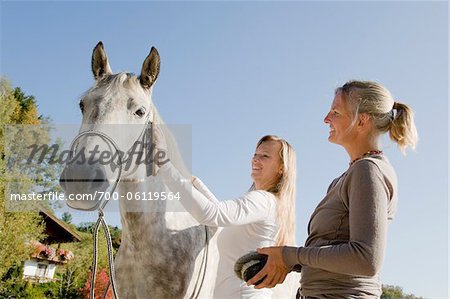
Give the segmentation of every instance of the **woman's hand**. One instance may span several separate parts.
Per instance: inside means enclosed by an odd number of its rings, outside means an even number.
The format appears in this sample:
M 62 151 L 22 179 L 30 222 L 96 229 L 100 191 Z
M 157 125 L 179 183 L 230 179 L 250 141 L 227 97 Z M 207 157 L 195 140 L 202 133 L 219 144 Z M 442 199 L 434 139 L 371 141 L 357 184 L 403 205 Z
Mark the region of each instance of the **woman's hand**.
M 257 253 L 268 255 L 268 259 L 265 265 L 261 271 L 257 273 L 254 277 L 247 282 L 247 285 L 252 285 L 260 280 L 265 277 L 265 278 L 262 282 L 255 286 L 256 289 L 265 288 L 272 288 L 279 284 L 284 282 L 286 275 L 290 272 L 284 263 L 282 255 L 283 250 L 283 246 L 278 246 L 276 247 L 269 247 L 257 249 Z

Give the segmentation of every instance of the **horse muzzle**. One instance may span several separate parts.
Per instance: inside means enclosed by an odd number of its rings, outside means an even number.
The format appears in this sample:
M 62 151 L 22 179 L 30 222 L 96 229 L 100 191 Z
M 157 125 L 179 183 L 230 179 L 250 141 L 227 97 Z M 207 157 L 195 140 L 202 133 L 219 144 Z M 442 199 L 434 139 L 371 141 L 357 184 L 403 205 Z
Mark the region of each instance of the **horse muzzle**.
M 100 206 L 105 191 L 107 191 L 110 186 L 110 182 L 107 178 L 106 172 L 104 166 L 98 164 L 94 165 L 78 164 L 76 162 L 71 164 L 66 165 L 60 177 L 60 184 L 64 191 L 66 200 L 68 206 L 74 209 L 88 211 L 96 210 Z

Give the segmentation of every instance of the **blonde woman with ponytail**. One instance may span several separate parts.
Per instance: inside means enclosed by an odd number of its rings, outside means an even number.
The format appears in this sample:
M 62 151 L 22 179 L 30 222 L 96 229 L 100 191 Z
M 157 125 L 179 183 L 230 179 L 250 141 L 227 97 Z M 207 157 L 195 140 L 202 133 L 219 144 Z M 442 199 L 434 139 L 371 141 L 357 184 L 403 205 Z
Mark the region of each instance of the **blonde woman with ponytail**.
M 394 216 L 397 204 L 397 180 L 395 172 L 380 146 L 380 136 L 386 132 L 404 154 L 407 147 L 415 148 L 418 139 L 412 109 L 407 105 L 394 100 L 389 91 L 378 83 L 367 81 L 350 81 L 335 90 L 335 96 L 330 110 L 323 121 L 330 127 L 328 140 L 345 148 L 349 158 L 349 168 L 331 183 L 324 198 L 318 205 L 311 217 L 308 228 L 309 235 L 304 247 L 291 247 L 287 246 L 263 248 L 258 252 L 269 255 L 266 266 L 247 283 L 252 284 L 266 276 L 265 280 L 255 288 L 271 287 L 283 282 L 285 276 L 295 265 L 302 266 L 302 274 L 297 297 L 306 299 L 325 298 L 379 298 L 382 294 L 379 274 L 382 268 L 387 238 L 388 223 Z
M 236 199 L 219 201 L 198 178 L 194 177 L 191 184 L 185 180 L 177 169 L 170 162 L 160 166 L 157 174 L 172 191 L 181 193 L 180 201 L 198 222 L 209 226 L 224 227 L 218 237 L 219 262 L 214 294 L 214 298 L 272 298 L 272 290 L 268 289 L 259 290 L 247 285 L 236 277 L 234 270 L 234 264 L 238 258 L 260 247 L 278 245 L 295 245 L 295 239 L 296 155 L 290 144 L 277 136 L 267 135 L 260 139 L 251 162 L 251 175 L 253 183 L 249 191 Z M 165 141 L 162 133 L 156 129 L 155 136 L 155 146 L 160 151 L 166 149 Z

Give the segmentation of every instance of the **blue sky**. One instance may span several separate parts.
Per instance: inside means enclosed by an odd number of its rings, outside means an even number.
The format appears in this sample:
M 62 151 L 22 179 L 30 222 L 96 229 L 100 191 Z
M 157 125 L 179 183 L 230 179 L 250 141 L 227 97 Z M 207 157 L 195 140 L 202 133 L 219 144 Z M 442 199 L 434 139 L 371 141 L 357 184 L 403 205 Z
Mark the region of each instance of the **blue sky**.
M 382 277 L 383 283 L 402 286 L 405 291 L 429 298 L 447 298 L 448 273 L 448 63 L 448 2 L 127 2 L 3 2 L 1 6 L 1 74 L 7 76 L 14 85 L 35 96 L 41 113 L 52 118 L 56 124 L 76 124 L 80 122 L 79 96 L 94 83 L 89 65 L 93 48 L 99 40 L 103 40 L 113 70 L 139 73 L 143 61 L 152 46 L 157 47 L 162 61 L 160 77 L 155 87 L 153 99 L 167 124 L 192 124 L 192 171 L 204 181 L 219 198 L 231 198 L 242 194 L 250 185 L 250 161 L 256 141 L 265 134 L 277 134 L 288 140 L 296 149 L 298 160 L 297 241 L 300 245 L 305 241 L 307 224 L 314 207 L 322 198 L 330 181 L 346 170 L 349 160 L 343 149 L 327 142 L 328 128 L 322 121 L 332 101 L 334 89 L 349 79 L 377 80 L 390 89 L 396 99 L 410 104 L 415 111 L 420 140 L 417 150 L 403 157 L 393 143 L 386 139 L 383 147 L 399 177 L 399 208 L 395 219 L 390 225 L 386 257 Z M 74 213 L 75 222 L 94 219 L 95 215 Z M 107 218 L 112 224 L 119 223 L 118 214 L 112 213 Z

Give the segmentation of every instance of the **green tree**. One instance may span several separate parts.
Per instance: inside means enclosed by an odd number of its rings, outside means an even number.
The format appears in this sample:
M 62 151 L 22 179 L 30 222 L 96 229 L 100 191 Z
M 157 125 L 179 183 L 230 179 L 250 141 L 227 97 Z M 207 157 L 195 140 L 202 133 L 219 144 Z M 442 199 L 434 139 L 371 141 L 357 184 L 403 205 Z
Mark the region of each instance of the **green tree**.
M 44 162 L 32 165 L 23 163 L 23 159 L 10 159 L 6 152 L 19 157 L 26 148 L 22 144 L 29 144 L 36 140 L 42 143 L 50 143 L 50 120 L 38 115 L 38 111 L 34 97 L 26 95 L 20 88 L 13 89 L 5 79 L 0 78 L 0 219 L 0 298 L 12 296 L 19 298 L 80 298 L 82 290 L 88 280 L 88 273 L 92 268 L 93 248 L 92 224 L 88 225 L 81 234 L 82 242 L 61 244 L 61 248 L 71 250 L 75 256 L 66 265 L 57 267 L 56 274 L 57 282 L 38 284 L 32 283 L 22 280 L 23 263 L 34 249 L 27 247 L 26 243 L 31 240 L 40 240 L 43 236 L 43 226 L 42 221 L 37 211 L 27 212 L 11 211 L 6 204 L 5 189 L 12 180 L 20 181 L 21 191 L 28 191 L 45 192 L 58 190 L 58 179 L 61 165 Z M 98 246 L 98 269 L 108 269 L 107 260 L 106 239 L 100 231 Z M 116 227 L 110 227 L 113 237 L 115 250 L 120 244 L 120 230 Z M 5 133 L 11 133 L 4 128 L 11 130 L 11 123 L 18 133 L 12 138 L 6 139 Z M 71 223 L 71 215 L 68 213 L 63 216 L 63 220 L 69 223 L 68 225 L 74 228 Z
M 421 297 L 416 297 L 415 295 L 409 294 L 404 294 L 402 288 L 398 286 L 387 285 L 383 285 L 382 290 L 382 294 L 380 298 L 383 299 L 424 299 Z
M 32 97 L 24 96 L 20 89 L 13 90 L 9 84 L 5 79 L 0 78 L 0 184 L 0 277 L 2 280 L 0 283 L 0 295 L 2 290 L 2 283 L 7 272 L 10 268 L 28 258 L 33 248 L 27 246 L 27 241 L 41 239 L 43 230 L 42 220 L 37 212 L 16 212 L 6 211 L 5 190 L 7 179 L 5 174 L 6 166 L 5 159 L 4 124 L 18 124 L 22 123 L 31 124 L 39 124 L 36 105 Z M 30 185 L 31 185 L 29 178 L 22 176 L 14 178 Z
M 68 224 L 70 224 L 72 220 L 72 215 L 68 212 L 64 212 L 62 215 L 62 220 Z
M 24 144 L 37 140 L 45 141 L 49 140 L 49 132 L 46 125 L 48 119 L 38 115 L 37 105 L 34 97 L 26 95 L 19 87 L 13 89 L 5 78 L 0 77 L 0 297 L 7 297 L 11 294 L 20 297 L 25 297 L 28 289 L 35 293 L 38 288 L 33 288 L 33 284 L 24 282 L 21 278 L 23 261 L 27 259 L 34 250 L 27 242 L 34 240 L 39 240 L 43 238 L 44 225 L 37 209 L 25 209 L 25 205 L 19 206 L 12 205 L 11 201 L 5 198 L 5 192 L 13 183 L 21 187 L 15 191 L 26 192 L 33 190 L 45 191 L 54 189 L 57 183 L 57 167 L 42 165 L 21 167 L 20 163 L 6 155 L 13 150 L 13 154 L 25 150 Z M 37 127 L 44 125 L 42 130 L 25 130 L 15 139 L 8 139 L 7 135 L 11 128 L 30 127 Z M 30 294 L 30 298 L 37 297 Z M 38 297 L 45 298 L 47 295 Z M 47 288 L 43 292 L 49 291 Z

